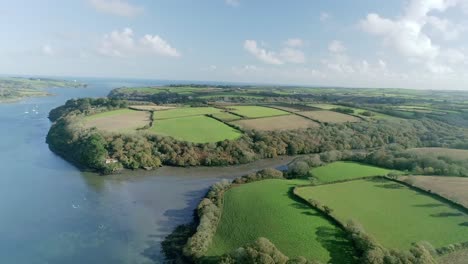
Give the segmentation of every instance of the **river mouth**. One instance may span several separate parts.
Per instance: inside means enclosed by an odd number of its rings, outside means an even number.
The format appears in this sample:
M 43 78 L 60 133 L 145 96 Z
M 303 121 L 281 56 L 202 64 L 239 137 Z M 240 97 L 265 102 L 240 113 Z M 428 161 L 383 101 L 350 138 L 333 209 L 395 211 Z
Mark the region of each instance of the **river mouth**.
M 185 168 L 163 167 L 153 171 L 126 171 L 117 175 L 102 176 L 91 173 L 82 172 L 50 151 L 45 142 L 45 137 L 50 126 L 47 116 L 50 109 L 63 104 L 68 98 L 106 96 L 113 87 L 158 84 L 152 81 L 124 82 L 117 80 L 92 79 L 83 81 L 89 84 L 88 88 L 66 89 L 53 89 L 55 96 L 36 98 L 0 105 L 0 186 L 0 263 L 31 264 L 80 263 L 116 263 L 120 264 L 159 263 L 163 261 L 160 242 L 178 225 L 191 221 L 194 209 L 211 184 L 222 179 L 231 179 L 264 168 L 287 164 L 293 157 L 282 157 L 238 166 Z

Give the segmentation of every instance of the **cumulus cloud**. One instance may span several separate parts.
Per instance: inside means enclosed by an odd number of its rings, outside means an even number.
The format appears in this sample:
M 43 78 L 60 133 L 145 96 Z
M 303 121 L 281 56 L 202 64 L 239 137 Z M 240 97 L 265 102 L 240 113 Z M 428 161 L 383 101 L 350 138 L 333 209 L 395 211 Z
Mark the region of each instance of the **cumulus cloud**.
M 116 30 L 104 35 L 99 48 L 98 47 L 98 52 L 102 55 L 116 57 L 125 57 L 140 54 L 153 54 L 172 57 L 179 57 L 182 55 L 165 40 L 160 37 L 161 36 L 147 34 L 138 40 L 135 39 L 133 31 L 131 28 L 126 28 L 121 31 Z
M 342 42 L 337 40 L 333 40 L 328 46 L 328 50 L 331 52 L 336 53 L 342 53 L 346 51 L 346 49 Z
M 287 47 L 282 50 L 280 54 L 281 58 L 285 61 L 293 63 L 305 63 L 306 60 L 305 57 L 304 53 L 300 50 Z
M 98 11 L 104 13 L 112 14 L 114 15 L 128 17 L 132 17 L 142 13 L 144 9 L 141 7 L 133 5 L 123 0 L 89 0 L 89 3 Z
M 286 39 L 285 45 L 291 47 L 299 47 L 303 46 L 304 43 L 302 39 L 298 38 L 291 38 L 287 40 Z
M 375 13 L 368 14 L 366 18 L 359 22 L 363 30 L 373 35 L 381 37 L 385 46 L 393 48 L 399 53 L 407 58 L 409 62 L 423 63 L 430 72 L 437 73 L 448 73 L 452 72 L 450 63 L 461 63 L 465 58 L 461 51 L 454 49 L 449 50 L 436 43 L 434 38 L 430 36 L 429 31 L 440 34 L 446 40 L 457 39 L 461 34 L 463 27 L 454 23 L 447 19 L 438 17 L 432 14 L 440 15 L 448 9 L 467 1 L 465 0 L 411 0 L 405 8 L 402 15 L 395 19 L 384 18 Z
M 240 1 L 238 0 L 225 0 L 225 3 L 230 6 L 236 7 L 240 5 Z
M 265 50 L 267 49 L 260 48 L 255 40 L 246 40 L 244 43 L 244 49 L 254 56 L 258 59 L 265 63 L 278 65 L 283 64 L 283 61 L 279 59 L 276 53 L 269 51 Z

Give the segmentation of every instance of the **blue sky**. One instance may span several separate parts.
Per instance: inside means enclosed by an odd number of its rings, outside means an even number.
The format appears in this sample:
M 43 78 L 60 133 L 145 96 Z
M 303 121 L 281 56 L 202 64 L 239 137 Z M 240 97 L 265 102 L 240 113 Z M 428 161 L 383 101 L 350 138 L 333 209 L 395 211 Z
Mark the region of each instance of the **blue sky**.
M 32 1 L 3 1 L 0 7 L 0 74 L 6 74 L 140 78 L 249 82 L 279 84 L 332 85 L 359 87 L 395 87 L 443 89 L 468 89 L 468 20 L 468 0 L 406 0 L 384 1 L 367 0 L 329 1 L 296 0 L 292 1 L 228 0 L 72 0 L 68 1 L 56 0 Z

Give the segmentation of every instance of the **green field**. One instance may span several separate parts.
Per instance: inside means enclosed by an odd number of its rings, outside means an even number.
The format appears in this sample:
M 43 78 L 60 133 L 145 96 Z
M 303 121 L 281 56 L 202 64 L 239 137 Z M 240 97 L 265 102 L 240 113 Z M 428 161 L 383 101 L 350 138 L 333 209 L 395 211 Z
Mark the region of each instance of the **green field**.
M 345 108 L 354 110 L 354 114 L 363 118 L 370 118 L 361 114 L 367 111 L 373 113 L 372 118 L 377 119 L 394 119 L 397 117 L 394 117 L 376 112 L 354 107 L 342 106 L 343 105 L 327 104 L 322 103 L 320 104 L 308 104 L 308 106 L 310 106 L 318 108 L 325 110 L 330 110 L 336 108 Z
M 284 111 L 272 108 L 259 106 L 230 106 L 230 111 L 236 114 L 249 118 L 253 118 L 268 117 L 273 116 L 286 115 L 290 113 Z
M 260 237 L 265 237 L 275 244 L 279 250 L 290 257 L 301 256 L 322 261 L 324 263 L 353 263 L 352 257 L 354 252 L 350 242 L 344 238 L 344 232 L 333 225 L 308 206 L 294 198 L 290 192 L 295 185 L 308 183 L 306 181 L 296 180 L 265 180 L 234 187 L 225 193 L 224 205 L 222 217 L 210 248 L 207 253 L 207 258 L 221 255 L 253 241 Z
M 241 117 L 227 112 L 219 112 L 221 113 L 216 113 L 212 115 L 216 118 L 227 122 L 241 119 Z
M 452 243 L 468 241 L 468 229 L 466 225 L 468 221 L 468 216 L 462 212 L 436 199 L 397 183 L 382 179 L 366 179 L 333 184 L 298 188 L 297 193 L 305 199 L 313 199 L 317 200 L 333 209 L 334 215 L 343 222 L 353 219 L 362 225 L 367 232 L 375 237 L 385 247 L 397 249 L 409 249 L 412 242 L 429 241 L 435 248 L 445 246 Z
M 241 132 L 227 125 L 212 118 L 201 115 L 197 116 L 189 116 L 177 118 L 154 120 L 151 130 L 157 134 L 165 136 L 169 136 L 179 140 L 188 141 L 196 143 L 203 143 L 223 141 L 227 139 L 230 140 L 236 139 L 241 136 Z M 167 111 L 173 111 L 172 109 Z
M 328 164 L 324 166 L 314 168 L 310 170 L 310 174 L 314 177 L 318 179 L 319 183 L 327 183 L 344 180 L 348 180 L 365 177 L 378 176 L 384 176 L 388 174 L 391 170 L 363 164 L 352 162 L 346 162 L 340 161 Z
M 216 108 L 212 107 L 185 107 L 183 108 L 177 108 L 175 109 L 158 111 L 154 112 L 153 119 L 166 119 L 193 116 L 211 114 L 220 113 L 221 109 Z
M 85 117 L 85 120 L 91 120 L 106 117 L 117 116 L 123 114 L 133 113 L 137 111 L 129 109 L 128 109 L 120 109 L 116 110 L 113 110 L 95 114 L 91 115 Z

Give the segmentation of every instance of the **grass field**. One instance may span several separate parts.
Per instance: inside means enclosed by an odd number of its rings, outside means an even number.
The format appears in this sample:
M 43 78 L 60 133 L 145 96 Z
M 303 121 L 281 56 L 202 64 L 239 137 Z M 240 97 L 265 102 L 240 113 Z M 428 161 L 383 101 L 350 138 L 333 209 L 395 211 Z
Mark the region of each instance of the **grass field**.
M 394 119 L 397 117 L 394 117 L 376 112 L 372 111 L 368 111 L 369 110 L 353 107 L 343 106 L 339 105 L 329 104 L 309 104 L 309 106 L 319 108 L 325 110 L 330 110 L 334 108 L 346 108 L 354 110 L 354 115 L 358 115 L 360 117 L 368 119 L 369 117 L 363 115 L 361 114 L 367 111 L 373 114 L 370 118 L 377 119 Z
M 136 111 L 128 109 L 121 109 L 117 110 L 109 111 L 100 113 L 85 117 L 83 122 L 85 127 L 95 127 L 100 130 L 112 132 L 131 132 L 150 124 L 150 113 L 143 111 Z
M 201 143 L 215 142 L 222 141 L 227 139 L 231 140 L 236 139 L 241 136 L 241 132 L 227 125 L 212 118 L 201 115 L 197 116 L 189 116 L 177 118 L 154 120 L 151 130 L 157 134 L 165 136 L 169 136 L 179 140 Z M 165 110 L 169 112 L 174 110 Z
M 253 241 L 260 237 L 266 237 L 278 247 L 286 255 L 292 257 L 301 255 L 309 259 L 316 259 L 326 263 L 352 263 L 353 249 L 349 241 L 345 239 L 344 232 L 333 225 L 308 206 L 295 199 L 290 192 L 295 185 L 308 183 L 306 181 L 274 180 L 265 180 L 234 187 L 225 193 L 223 214 L 211 246 L 206 255 L 210 257 L 221 255 Z
M 153 116 L 153 119 L 157 120 L 158 119 L 166 119 L 193 116 L 211 114 L 220 113 L 221 109 L 216 108 L 212 107 L 185 107 L 183 108 L 179 108 L 155 112 Z
M 310 173 L 321 183 L 326 183 L 338 181 L 343 180 L 347 180 L 365 177 L 378 176 L 384 176 L 388 174 L 391 170 L 363 164 L 351 162 L 344 162 L 340 161 L 331 163 L 324 166 L 318 167 L 311 169 Z
M 290 113 L 284 111 L 272 108 L 259 106 L 229 106 L 230 112 L 249 118 L 271 117 L 272 116 L 286 115 Z
M 350 115 L 325 110 L 321 110 L 319 111 L 308 111 L 296 113 L 298 114 L 312 119 L 323 123 L 335 123 L 354 122 L 358 122 L 362 120 L 358 118 Z
M 407 151 L 422 154 L 426 154 L 436 156 L 446 156 L 451 158 L 455 160 L 461 160 L 459 161 L 468 160 L 468 150 L 458 149 L 442 148 L 432 147 L 428 147 L 426 148 L 412 148 Z
M 398 249 L 409 249 L 412 242 L 427 241 L 437 248 L 448 244 L 468 241 L 468 216 L 460 211 L 432 197 L 411 189 L 405 186 L 391 181 L 380 179 L 366 179 L 333 184 L 298 188 L 297 193 L 305 199 L 314 199 L 332 208 L 336 217 L 343 222 L 352 219 L 363 225 L 364 229 L 386 247 Z
M 407 181 L 417 187 L 426 190 L 430 190 L 435 193 L 439 194 L 439 195 L 448 199 L 456 202 L 463 205 L 468 209 L 468 178 L 464 177 L 433 176 L 403 176 L 399 179 Z
M 218 113 L 212 114 L 214 117 L 227 122 L 241 119 L 241 117 L 230 113 L 228 112 L 222 112 Z
M 172 109 L 176 108 L 175 106 L 157 105 L 130 105 L 129 108 L 138 110 L 151 111 L 156 111 Z
M 239 126 L 244 129 L 249 129 L 263 131 L 283 130 L 304 129 L 311 127 L 318 127 L 319 124 L 311 120 L 295 115 L 284 115 L 282 116 L 268 117 L 264 118 L 252 119 L 239 120 L 231 123 Z

